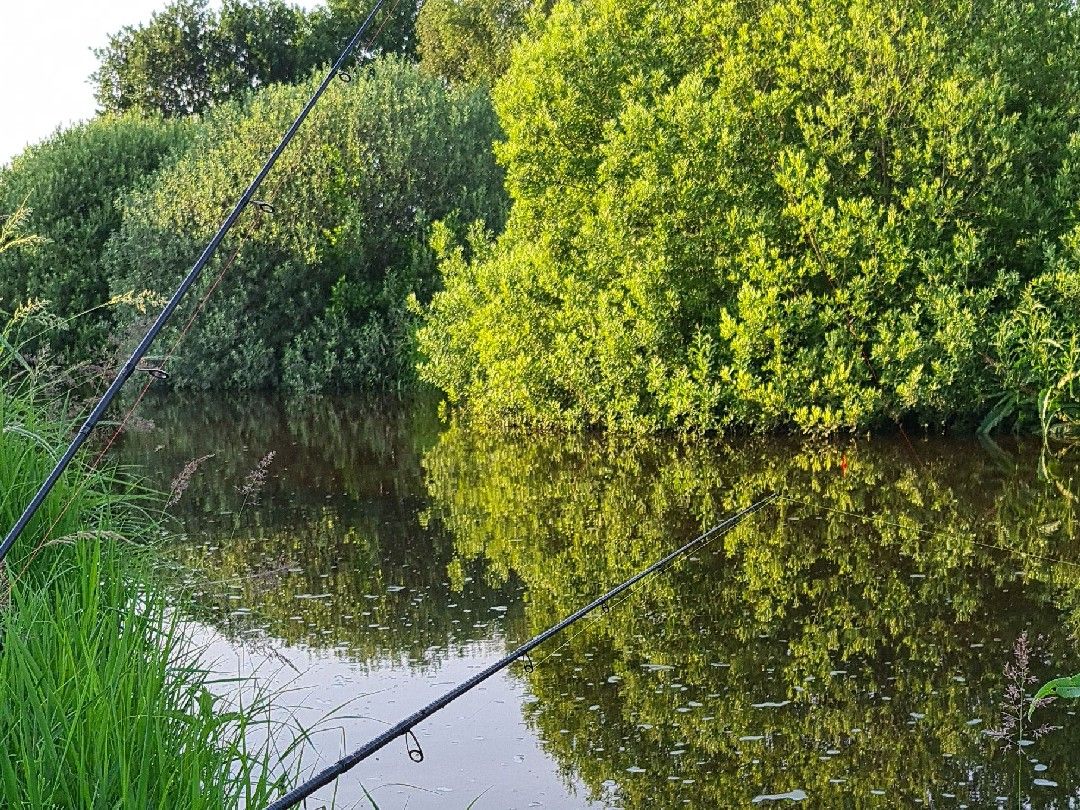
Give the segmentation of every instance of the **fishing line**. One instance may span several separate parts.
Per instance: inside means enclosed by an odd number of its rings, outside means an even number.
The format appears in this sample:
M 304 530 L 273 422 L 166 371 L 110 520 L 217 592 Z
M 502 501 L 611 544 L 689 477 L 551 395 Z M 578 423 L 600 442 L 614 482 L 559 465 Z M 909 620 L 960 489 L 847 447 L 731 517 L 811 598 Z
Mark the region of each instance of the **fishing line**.
M 417 725 L 528 653 L 596 609 L 607 604 L 642 579 L 664 570 L 683 555 L 702 546 L 716 535 L 728 532 L 748 517 L 776 500 L 776 494 L 770 494 L 736 512 L 684 545 L 617 586 L 602 596 L 526 642 L 512 652 L 406 718 L 269 805 L 265 810 L 285 810 L 298 804 L 398 738 L 405 737 L 411 758 L 418 749 L 415 736 L 407 737 Z
M 387 0 L 376 0 L 374 7 L 341 53 L 255 177 L 250 183 L 163 309 L 92 411 L 67 448 L 0 545 L 0 563 L 38 511 L 53 488 L 127 381 L 136 370 L 160 332 L 165 327 L 224 239 L 249 205 L 255 204 L 265 212 L 265 207 L 253 197 L 335 77 L 340 73 Z M 115 440 L 116 433 L 106 446 Z M 130 412 L 121 423 L 126 423 Z
M 905 524 L 857 512 L 829 507 L 783 494 L 778 494 L 777 500 L 790 502 L 821 511 L 858 519 L 863 522 L 909 530 L 925 536 L 968 542 L 976 546 L 1018 556 L 1080 569 L 1080 563 L 1063 559 L 1007 547 L 964 537 L 956 533 L 936 531 L 923 528 L 916 524 Z

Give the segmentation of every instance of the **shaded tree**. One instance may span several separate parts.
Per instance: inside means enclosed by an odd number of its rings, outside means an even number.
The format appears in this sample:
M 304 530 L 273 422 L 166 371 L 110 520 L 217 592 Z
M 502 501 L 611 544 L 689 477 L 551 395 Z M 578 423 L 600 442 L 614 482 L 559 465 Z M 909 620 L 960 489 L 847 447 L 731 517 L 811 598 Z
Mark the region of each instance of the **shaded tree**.
M 106 115 L 62 132 L 24 151 L 0 172 L 0 211 L 14 211 L 24 203 L 23 219 L 28 231 L 49 240 L 32 252 L 14 249 L 0 256 L 0 297 L 5 308 L 14 307 L 31 298 L 48 301 L 51 314 L 63 320 L 106 303 L 111 295 L 101 260 L 107 241 L 121 223 L 119 196 L 183 152 L 202 130 L 196 121 L 166 121 L 156 117 Z M 97 357 L 112 321 L 108 309 L 98 309 L 94 315 L 73 320 L 50 337 L 52 348 L 62 350 L 69 360 Z
M 393 388 L 412 381 L 415 314 L 406 307 L 410 295 L 428 301 L 438 275 L 427 243 L 430 224 L 440 218 L 501 220 L 505 204 L 501 176 L 489 147 L 498 130 L 487 92 L 472 88 L 452 89 L 400 58 L 384 57 L 325 95 L 295 143 L 270 176 L 263 192 L 278 209 L 270 216 L 251 208 L 202 280 L 208 285 L 232 248 L 240 250 L 227 278 L 184 340 L 174 381 L 195 387 L 259 388 L 285 383 L 294 390 Z M 163 293 L 174 289 L 178 272 L 189 265 L 221 221 L 222 214 L 314 88 L 315 77 L 303 85 L 264 87 L 246 105 L 224 104 L 207 117 L 213 141 L 185 158 L 129 197 L 122 227 L 110 244 L 106 264 L 115 289 L 148 288 Z
M 111 36 L 106 47 L 95 51 L 100 63 L 92 78 L 98 103 L 103 111 L 120 112 L 132 109 L 174 116 L 203 112 L 215 104 L 272 83 L 294 83 L 303 79 L 312 69 L 335 58 L 371 9 L 370 3 L 353 0 L 332 0 L 328 8 L 318 8 L 309 13 L 282 0 L 226 0 L 219 12 L 209 8 L 209 0 L 174 0 L 145 24 L 127 26 Z M 359 57 L 364 60 L 380 52 L 410 52 L 415 8 L 407 4 L 387 4 L 372 29 L 381 33 Z
M 148 24 L 141 26 L 126 26 L 110 38 L 106 47 L 95 52 L 101 64 L 90 79 L 96 84 L 95 97 L 102 110 L 108 112 L 124 112 L 130 110 L 153 111 L 166 115 L 183 115 L 205 110 L 215 99 L 211 83 L 213 48 L 209 35 L 212 16 L 208 9 L 208 0 L 177 0 L 152 16 Z
M 551 6 L 550 0 L 427 0 L 421 8 L 416 23 L 418 51 L 423 68 L 450 81 L 482 81 L 492 84 L 508 69 L 511 48 L 526 32 Z

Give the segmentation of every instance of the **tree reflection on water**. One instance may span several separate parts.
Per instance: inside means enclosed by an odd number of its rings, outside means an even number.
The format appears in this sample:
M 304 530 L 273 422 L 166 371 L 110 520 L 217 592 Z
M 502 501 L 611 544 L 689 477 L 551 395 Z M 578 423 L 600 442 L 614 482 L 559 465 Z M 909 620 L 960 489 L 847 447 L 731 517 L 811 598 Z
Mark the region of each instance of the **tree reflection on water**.
M 129 439 L 128 458 L 155 466 L 162 481 L 211 448 L 218 453 L 194 478 L 178 509 L 189 538 L 179 555 L 225 584 L 199 590 L 190 609 L 228 632 L 335 651 L 349 661 L 425 672 L 477 639 L 512 646 L 554 623 L 731 512 L 774 490 L 783 499 L 664 573 L 638 586 L 624 604 L 591 617 L 536 652 L 536 669 L 513 668 L 533 694 L 521 710 L 569 784 L 584 784 L 591 799 L 626 808 L 745 806 L 758 797 L 804 795 L 811 806 L 992 806 L 1015 794 L 1015 761 L 996 751 L 984 731 L 998 722 L 1005 686 L 1002 671 L 1015 640 L 1025 629 L 1038 646 L 1032 667 L 1040 678 L 1080 671 L 1080 547 L 1075 508 L 1080 489 L 1074 462 L 1041 455 L 1038 444 L 986 449 L 969 439 L 922 441 L 912 451 L 899 442 L 810 443 L 756 440 L 684 443 L 660 439 L 483 433 L 439 425 L 419 411 L 324 402 L 293 409 L 260 401 L 221 404 L 202 430 L 181 430 L 185 410 L 161 410 L 158 435 Z M 1065 728 L 1023 748 L 1022 777 L 1033 807 L 1070 807 L 1078 800 L 1080 724 L 1059 703 L 1041 717 Z M 239 516 L 236 486 L 270 449 L 278 452 L 262 503 Z
M 1074 470 L 1062 462 L 1040 477 L 1037 453 L 990 454 L 962 441 L 920 444 L 917 459 L 897 443 L 798 445 L 772 442 L 697 444 L 471 434 L 455 426 L 424 459 L 435 510 L 452 532 L 460 561 L 479 559 L 496 575 L 520 577 L 528 588 L 526 620 L 536 632 L 670 550 L 674 543 L 770 490 L 786 496 L 779 506 L 748 521 L 704 552 L 647 584 L 624 606 L 585 625 L 555 657 L 528 675 L 535 698 L 528 716 L 566 773 L 582 778 L 594 795 L 629 807 L 740 806 L 757 797 L 799 789 L 820 806 L 883 806 L 950 799 L 983 807 L 1015 793 L 1014 763 L 992 753 L 983 730 L 996 721 L 1004 685 L 1001 673 L 1014 640 L 1023 629 L 1043 637 L 1038 675 L 1078 668 L 1072 635 L 1080 616 Z M 1077 793 L 1079 724 L 1066 722 L 1064 731 L 1025 748 L 1026 779 L 1039 806 L 1065 806 Z

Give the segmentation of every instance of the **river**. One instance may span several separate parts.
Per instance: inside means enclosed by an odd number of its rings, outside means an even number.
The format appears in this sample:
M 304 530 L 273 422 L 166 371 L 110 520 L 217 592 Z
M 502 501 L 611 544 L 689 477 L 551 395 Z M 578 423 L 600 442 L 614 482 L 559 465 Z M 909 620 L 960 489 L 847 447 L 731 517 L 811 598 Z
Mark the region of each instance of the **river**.
M 162 563 L 187 571 L 176 597 L 206 658 L 223 677 L 247 676 L 274 695 L 275 718 L 312 730 L 301 766 L 325 765 L 762 493 L 778 491 L 781 501 L 537 651 L 531 670 L 517 664 L 416 729 L 424 762 L 411 762 L 404 739 L 352 771 L 308 807 L 453 808 L 708 808 L 801 804 L 814 807 L 1015 807 L 1068 807 L 1080 802 L 1080 719 L 1061 701 L 1039 710 L 1034 722 L 1062 727 L 1007 751 L 988 736 L 1008 708 L 1006 672 L 1021 634 L 1029 641 L 1032 678 L 1080 673 L 1080 538 L 1076 457 L 1045 450 L 1038 439 L 980 442 L 970 437 L 799 442 L 750 438 L 708 441 L 482 433 L 439 422 L 433 407 L 325 399 L 291 406 L 270 398 L 176 399 L 147 405 L 145 430 L 127 435 L 120 456 L 165 491 L 187 462 L 206 456 L 173 510 L 177 535 Z M 250 477 L 272 451 L 262 486 Z

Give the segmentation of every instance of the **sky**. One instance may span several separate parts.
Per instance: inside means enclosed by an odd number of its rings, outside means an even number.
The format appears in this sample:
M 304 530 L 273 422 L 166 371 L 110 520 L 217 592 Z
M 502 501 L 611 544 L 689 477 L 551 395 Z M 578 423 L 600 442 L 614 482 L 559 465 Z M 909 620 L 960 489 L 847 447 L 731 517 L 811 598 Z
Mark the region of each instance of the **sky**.
M 88 77 L 98 65 L 91 49 L 103 47 L 109 35 L 125 25 L 146 22 L 153 13 L 166 5 L 168 0 L 0 0 L 0 165 L 4 165 L 27 145 L 45 139 L 58 128 L 93 117 L 96 107 Z M 312 0 L 298 4 L 308 8 L 317 4 Z

